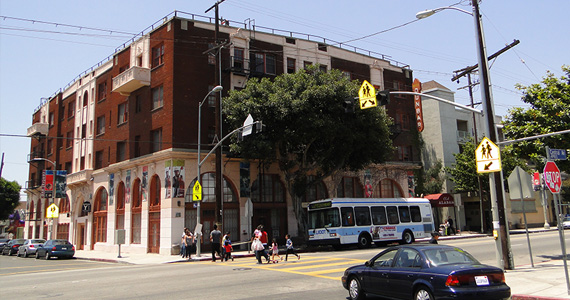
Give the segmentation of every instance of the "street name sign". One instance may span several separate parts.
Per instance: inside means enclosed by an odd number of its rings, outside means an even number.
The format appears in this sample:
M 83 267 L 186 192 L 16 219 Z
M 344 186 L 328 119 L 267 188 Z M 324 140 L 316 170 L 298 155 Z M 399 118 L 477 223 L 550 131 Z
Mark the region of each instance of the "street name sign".
M 498 146 L 486 137 L 485 136 L 475 151 L 477 168 L 477 173 L 484 173 L 497 172 L 501 171 L 500 151 Z
M 555 160 L 567 160 L 567 151 L 564 149 L 548 149 L 550 159 Z
M 560 171 L 555 162 L 550 161 L 548 162 L 547 162 L 544 168 L 543 174 L 545 182 L 545 183 L 550 191 L 554 194 L 560 193 L 562 183 Z

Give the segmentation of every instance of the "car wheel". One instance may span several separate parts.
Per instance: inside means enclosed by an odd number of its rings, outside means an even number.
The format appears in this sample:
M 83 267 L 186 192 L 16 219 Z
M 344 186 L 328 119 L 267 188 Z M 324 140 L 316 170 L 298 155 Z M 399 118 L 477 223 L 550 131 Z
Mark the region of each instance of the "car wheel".
M 414 300 L 433 300 L 435 299 L 432 294 L 430 290 L 426 287 L 424 286 L 422 286 L 418 288 L 414 294 Z
M 352 300 L 361 300 L 365 298 L 365 294 L 362 290 L 361 285 L 359 281 L 356 277 L 352 277 L 349 282 L 349 298 Z
M 411 244 L 414 240 L 413 234 L 409 231 L 405 231 L 403 234 L 402 239 L 402 244 Z
M 23 254 L 23 257 L 26 258 L 30 255 L 28 253 L 26 249 Z
M 12 250 L 9 250 L 8 252 L 8 256 L 12 256 Z
M 50 259 L 50 255 L 49 252 L 46 252 L 44 258 L 46 259 L 44 260 L 49 260 Z
M 40 259 L 39 251 L 37 251 L 35 255 L 36 260 L 37 259 Z
M 363 248 L 368 248 L 370 247 L 372 242 L 370 236 L 367 234 L 363 233 L 359 235 L 357 247 L 362 249 Z

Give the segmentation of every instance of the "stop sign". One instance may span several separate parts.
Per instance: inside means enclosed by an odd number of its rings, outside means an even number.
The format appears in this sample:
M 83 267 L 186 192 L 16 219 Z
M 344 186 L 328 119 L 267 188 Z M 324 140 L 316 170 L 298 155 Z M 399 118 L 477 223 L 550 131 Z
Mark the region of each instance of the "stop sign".
M 543 173 L 546 185 L 552 193 L 559 193 L 561 189 L 562 184 L 560 171 L 556 164 L 554 162 L 548 161 L 545 166 Z

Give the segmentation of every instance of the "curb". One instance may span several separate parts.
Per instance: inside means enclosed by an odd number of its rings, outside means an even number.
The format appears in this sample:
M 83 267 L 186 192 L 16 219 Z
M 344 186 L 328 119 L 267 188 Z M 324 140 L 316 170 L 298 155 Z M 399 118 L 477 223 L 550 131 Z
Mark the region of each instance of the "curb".
M 511 300 L 565 300 L 565 298 L 548 297 L 538 296 L 520 295 L 512 295 L 511 298 Z

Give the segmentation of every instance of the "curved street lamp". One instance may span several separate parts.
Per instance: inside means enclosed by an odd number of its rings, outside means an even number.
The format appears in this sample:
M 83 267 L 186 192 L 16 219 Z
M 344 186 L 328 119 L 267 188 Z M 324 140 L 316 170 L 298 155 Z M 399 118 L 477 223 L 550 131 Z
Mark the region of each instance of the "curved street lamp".
M 198 146 L 197 163 L 197 181 L 195 182 L 200 182 L 201 170 L 201 108 L 203 104 L 212 93 L 218 92 L 223 90 L 223 87 L 221 85 L 217 85 L 211 90 L 208 93 L 204 98 L 199 104 L 198 113 L 198 129 L 197 142 Z M 201 232 L 196 232 L 197 237 L 196 248 L 196 255 L 199 257 L 201 254 Z M 200 210 L 200 201 L 198 201 L 197 206 L 197 225 L 201 223 Z

